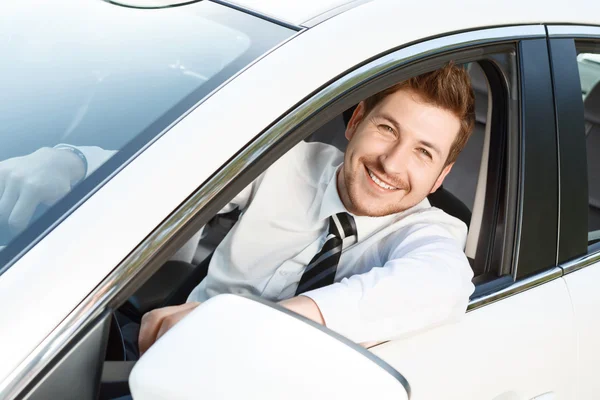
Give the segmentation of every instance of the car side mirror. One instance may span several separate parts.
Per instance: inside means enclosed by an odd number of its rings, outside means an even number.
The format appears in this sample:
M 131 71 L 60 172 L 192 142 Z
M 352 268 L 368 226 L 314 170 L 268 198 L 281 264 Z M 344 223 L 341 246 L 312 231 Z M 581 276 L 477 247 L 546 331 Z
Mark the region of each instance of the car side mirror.
M 156 342 L 136 364 L 129 378 L 130 389 L 135 400 L 182 399 L 198 398 L 207 399 L 319 399 L 344 398 L 410 399 L 410 387 L 402 375 L 369 351 L 343 337 L 276 304 L 257 298 L 225 294 L 212 298 L 193 311 Z

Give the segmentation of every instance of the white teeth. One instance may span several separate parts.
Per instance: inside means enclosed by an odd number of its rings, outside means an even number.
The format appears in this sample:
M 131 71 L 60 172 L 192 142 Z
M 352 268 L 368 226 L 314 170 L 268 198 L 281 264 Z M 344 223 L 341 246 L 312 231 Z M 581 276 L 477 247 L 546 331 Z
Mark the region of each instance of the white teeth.
M 376 177 L 371 171 L 367 169 L 369 175 L 374 182 L 379 186 L 385 189 L 390 190 L 396 190 L 398 189 L 385 183 Z

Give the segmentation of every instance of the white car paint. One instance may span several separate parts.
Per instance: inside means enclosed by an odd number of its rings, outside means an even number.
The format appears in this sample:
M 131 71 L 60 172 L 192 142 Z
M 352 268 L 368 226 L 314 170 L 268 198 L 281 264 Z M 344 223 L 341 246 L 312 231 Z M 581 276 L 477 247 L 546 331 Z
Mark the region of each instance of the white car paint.
M 225 294 L 210 299 L 192 312 L 152 346 L 136 364 L 129 379 L 132 396 L 137 400 L 189 400 L 191 392 L 204 399 L 262 399 L 267 400 L 348 399 L 409 400 L 403 380 L 391 374 L 389 369 L 365 356 L 366 351 L 353 343 L 354 350 L 338 339 L 289 314 L 247 298 Z M 261 362 L 267 353 L 269 357 L 266 363 Z M 167 370 L 159 367 L 169 365 Z
M 572 301 L 578 335 L 577 341 L 578 345 L 578 357 L 579 363 L 576 371 L 578 380 L 577 385 L 578 391 L 574 399 L 596 399 L 600 393 L 600 382 L 598 378 L 600 353 L 600 340 L 598 340 L 598 332 L 600 332 L 600 300 L 598 284 L 600 280 L 600 262 L 575 272 L 568 274 L 565 278 Z
M 597 24 L 598 3 L 582 0 L 577 0 L 567 3 L 556 0 L 545 1 L 539 0 L 517 1 L 519 0 L 493 1 L 463 0 L 451 2 L 443 1 L 429 1 L 403 2 L 396 0 L 377 0 L 373 1 L 355 0 L 313 0 L 286 2 L 275 0 L 229 0 L 228 2 L 293 24 L 300 25 L 329 11 L 346 6 L 356 6 L 345 13 L 367 13 L 362 21 L 365 28 L 375 21 L 386 26 L 392 33 L 398 28 L 408 35 L 415 31 L 419 32 L 423 29 L 450 32 L 446 27 L 457 24 L 461 26 L 457 30 L 479 27 L 485 27 L 510 24 L 522 24 L 538 22 L 568 22 L 582 24 Z M 370 10 L 381 10 L 375 20 L 371 19 Z M 390 18 L 394 20 L 394 25 L 388 25 Z M 398 37 L 400 42 L 406 42 L 402 38 Z M 361 34 L 366 32 L 361 29 Z M 356 39 L 355 34 L 351 38 Z M 342 16 L 338 15 L 335 20 Z
M 341 9 L 346 6 L 357 6 L 366 0 L 313 0 L 290 2 L 291 1 L 269 0 L 232 0 L 227 2 L 229 3 L 265 15 L 275 18 L 281 21 L 285 21 L 291 24 L 301 25 L 307 21 L 334 10 Z
M 468 313 L 464 319 L 458 323 L 444 326 L 404 339 L 386 343 L 371 349 L 374 353 L 400 371 L 412 387 L 412 400 L 442 399 L 446 400 L 485 399 L 495 399 L 529 400 L 548 392 L 553 393 L 557 399 L 588 399 L 593 397 L 575 397 L 577 339 L 574 324 L 574 318 L 565 281 L 560 278 L 543 285 Z
M 337 76 L 365 60 L 399 46 L 433 36 L 455 31 L 489 26 L 545 22 L 593 23 L 600 10 L 600 3 L 576 1 L 554 5 L 545 1 L 526 2 L 512 0 L 503 2 L 437 2 L 432 14 L 433 3 L 378 1 L 363 4 L 304 32 L 249 68 L 219 91 L 141 154 L 18 261 L 0 280 L 0 320 L 5 321 L 0 329 L 0 381 L 6 378 L 132 249 L 218 167 L 273 121 L 315 90 Z M 395 357 L 391 353 L 384 357 L 394 364 Z M 568 338 L 570 333 L 564 331 L 559 337 Z M 251 101 L 240 93 L 252 94 Z M 36 314 L 34 319 L 22 310 Z M 67 250 L 64 243 L 73 243 Z M 534 28 L 543 32 L 542 25 Z

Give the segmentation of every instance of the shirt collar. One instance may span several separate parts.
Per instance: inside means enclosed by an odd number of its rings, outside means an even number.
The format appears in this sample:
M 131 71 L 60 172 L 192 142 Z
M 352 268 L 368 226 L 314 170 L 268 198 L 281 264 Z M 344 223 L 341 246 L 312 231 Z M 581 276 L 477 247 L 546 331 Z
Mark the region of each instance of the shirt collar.
M 341 165 L 334 169 L 324 193 L 319 213 L 319 220 L 327 219 L 333 215 L 342 212 L 346 212 L 353 216 L 357 229 L 357 241 L 362 241 L 381 229 L 398 219 L 403 214 L 402 212 L 381 217 L 357 216 L 348 211 L 343 204 L 339 196 L 337 188 L 337 174 Z

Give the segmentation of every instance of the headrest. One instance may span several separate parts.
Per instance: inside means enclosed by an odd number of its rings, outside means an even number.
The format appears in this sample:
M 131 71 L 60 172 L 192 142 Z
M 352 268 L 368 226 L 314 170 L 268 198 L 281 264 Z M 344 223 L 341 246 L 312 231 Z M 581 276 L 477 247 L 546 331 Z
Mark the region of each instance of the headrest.
M 586 122 L 600 125 L 600 81 L 590 90 L 584 101 L 584 115 Z

